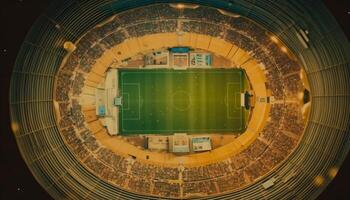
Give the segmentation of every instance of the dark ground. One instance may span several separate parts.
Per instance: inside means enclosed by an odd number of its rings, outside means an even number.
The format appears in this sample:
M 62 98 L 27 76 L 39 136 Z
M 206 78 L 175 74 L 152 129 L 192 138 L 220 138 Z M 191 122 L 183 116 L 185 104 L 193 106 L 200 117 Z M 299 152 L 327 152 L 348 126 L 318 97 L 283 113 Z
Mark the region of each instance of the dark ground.
M 38 0 L 2 0 L 0 8 L 0 87 L 1 94 L 0 101 L 0 110 L 1 116 L 0 131 L 0 199 L 26 199 L 45 200 L 51 198 L 39 184 L 35 180 L 26 166 L 20 155 L 14 138 L 10 130 L 9 107 L 8 102 L 9 86 L 11 71 L 14 64 L 15 58 L 27 32 L 36 19 L 48 5 L 50 1 Z M 350 189 L 349 185 L 350 177 L 350 155 L 348 157 L 334 180 L 321 195 L 318 200 L 329 200 L 331 199 L 342 200 L 350 199 Z M 324 1 L 338 21 L 349 39 L 350 33 L 350 1 L 344 0 L 326 0 Z

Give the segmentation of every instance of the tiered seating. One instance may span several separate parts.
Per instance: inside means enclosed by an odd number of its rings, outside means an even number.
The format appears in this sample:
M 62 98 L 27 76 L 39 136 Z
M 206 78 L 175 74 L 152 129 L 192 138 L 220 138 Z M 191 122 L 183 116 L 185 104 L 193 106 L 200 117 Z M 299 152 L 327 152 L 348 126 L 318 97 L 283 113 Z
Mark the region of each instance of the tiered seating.
M 156 9 L 158 11 L 160 19 L 178 19 L 180 16 L 180 10 L 178 9 L 173 8 L 166 4 L 157 4 L 159 5 L 154 5 L 154 9 Z
M 128 187 L 130 190 L 138 192 L 143 193 L 149 194 L 151 192 L 150 189 L 150 180 L 144 179 L 142 179 L 136 176 L 135 176 L 128 178 Z
M 227 176 L 221 177 L 217 179 L 216 178 L 216 182 L 219 187 L 220 192 L 224 192 L 228 191 L 237 190 L 237 188 L 239 188 L 243 185 L 245 185 L 245 181 L 244 174 L 240 172 Z
M 304 127 L 300 109 L 295 109 L 299 107 L 297 104 L 289 104 L 286 108 L 286 116 L 284 117 L 283 126 L 282 130 L 285 130 L 300 135 L 303 131 Z
M 136 35 L 131 35 L 135 37 L 140 37 L 151 34 L 158 33 L 160 32 L 160 28 L 158 23 L 156 22 L 146 22 L 144 23 L 136 25 L 138 26 L 131 27 L 133 28 Z
M 171 197 L 178 197 L 180 192 L 180 185 L 175 183 L 170 183 L 158 181 L 154 182 L 154 187 L 153 194 L 158 196 Z
M 284 80 L 286 91 L 285 91 L 287 96 L 292 97 L 297 97 L 298 93 L 301 91 L 302 91 L 303 86 L 302 85 L 301 79 L 299 74 L 293 74 L 284 78 Z
M 298 1 L 291 3 L 286 1 L 276 2 L 252 1 L 237 1 L 235 5 L 230 7 L 228 1 L 222 1 L 222 5 L 210 0 L 206 4 L 214 6 L 223 6 L 266 26 L 296 53 L 303 55 L 311 88 L 313 108 L 307 128 L 300 144 L 290 156 L 286 157 L 296 146 L 305 126 L 300 119 L 299 106 L 294 104 L 280 103 L 273 105 L 270 115 L 271 119 L 265 127 L 256 141 L 244 151 L 229 158 L 230 162 L 226 161 L 194 168 L 185 167 L 182 185 L 165 181 L 179 179 L 179 171 L 175 168 L 144 165 L 144 169 L 137 160 L 133 163 L 101 146 L 93 138 L 93 134 L 86 130 L 80 105 L 71 96 L 72 85 L 76 85 L 75 95 L 79 94 L 79 84 L 84 73 L 90 72 L 94 59 L 102 55 L 103 51 L 119 43 L 133 34 L 118 30 L 129 21 L 147 24 L 144 19 L 152 23 L 158 20 L 157 31 L 174 30 L 175 19 L 180 18 L 204 24 L 218 24 L 223 22 L 223 17 L 216 10 L 204 8 L 197 10 L 192 19 L 185 8 L 183 13 L 166 5 L 156 5 L 156 12 L 148 13 L 143 9 L 133 13 L 133 18 L 117 17 L 117 21 L 97 29 L 77 44 L 77 48 L 57 74 L 65 52 L 56 46 L 62 46 L 65 40 L 75 41 L 98 23 L 110 17 L 116 10 L 121 11 L 128 8 L 122 1 L 97 1 L 93 2 L 64 0 L 54 2 L 45 15 L 40 18 L 28 35 L 18 56 L 11 83 L 11 112 L 12 122 L 18 126 L 14 134 L 25 161 L 37 179 L 55 199 L 157 199 L 164 197 L 180 198 L 180 190 L 185 198 L 199 194 L 217 195 L 225 191 L 225 196 L 216 196 L 215 199 L 312 199 L 323 189 L 312 184 L 313 178 L 317 176 L 325 176 L 327 181 L 328 170 L 332 167 L 339 167 L 350 148 L 349 123 L 349 68 L 350 47 L 343 34 L 339 33 L 339 29 L 321 3 Z M 269 42 L 266 32 L 242 18 L 231 18 L 225 31 L 225 40 L 236 43 L 241 48 L 247 51 L 266 67 L 268 85 L 276 99 L 280 100 L 295 95 L 297 89 L 289 83 L 299 79 L 294 76 L 300 68 L 294 61 L 289 61 L 275 45 Z M 297 38 L 299 28 L 308 29 L 312 39 L 310 47 L 306 52 Z M 260 185 L 272 177 L 278 178 L 273 187 L 265 191 Z M 60 122 L 56 123 L 52 100 L 59 101 Z M 149 177 L 160 175 L 161 180 L 140 178 L 139 174 Z M 203 34 L 209 34 L 208 27 L 203 29 Z M 210 30 L 217 35 L 222 31 Z M 268 177 L 263 176 L 273 168 Z M 187 24 L 184 30 L 191 31 Z M 141 1 L 134 4 L 129 6 L 137 6 Z M 53 87 L 56 76 L 56 88 Z M 76 76 L 77 70 L 81 75 Z M 290 28 L 291 24 L 297 28 Z M 104 40 L 99 36 L 106 36 Z
M 155 172 L 155 176 L 157 179 L 164 180 L 168 179 L 172 180 L 176 180 L 179 179 L 179 170 L 177 168 L 161 167 L 157 167 Z
M 71 87 L 72 82 L 71 78 L 71 74 L 67 73 L 63 71 L 59 74 L 57 81 L 56 93 L 56 97 L 57 101 L 66 101 L 69 99 L 68 94 L 69 96 L 69 91 Z
M 164 33 L 171 32 L 175 32 L 177 29 L 177 25 L 178 21 L 176 20 L 162 20 L 158 22 L 160 23 L 159 24 L 160 32 Z
M 83 73 L 76 73 L 76 75 L 73 82 L 73 92 L 72 90 L 73 95 L 77 95 L 81 94 L 82 90 L 82 89 L 84 86 L 84 84 L 85 78 Z
M 71 105 L 72 113 L 70 117 L 78 129 L 83 129 L 79 134 L 81 139 L 81 143 L 93 154 L 85 163 L 90 167 L 94 163 L 100 167 L 90 169 L 100 176 L 121 184 L 131 190 L 136 192 L 179 197 L 182 186 L 184 196 L 213 194 L 247 184 L 254 181 L 269 171 L 286 157 L 296 145 L 297 140 L 286 135 L 283 131 L 293 132 L 289 129 L 297 128 L 300 137 L 304 124 L 299 120 L 294 123 L 300 123 L 298 127 L 285 119 L 301 116 L 300 106 L 282 103 L 272 105 L 269 122 L 263 130 L 260 137 L 244 151 L 230 158 L 230 160 L 202 166 L 186 168 L 181 172 L 176 168 L 168 168 L 147 164 L 137 161 L 129 162 L 124 159 L 120 161 L 121 157 L 99 146 L 91 131 L 83 130 L 84 117 L 81 113 L 81 109 L 77 101 L 73 99 Z M 268 45 L 273 48 L 260 47 L 259 41 L 267 44 L 266 34 L 259 35 L 251 32 L 258 31 L 265 33 L 262 29 L 244 18 L 232 20 L 223 26 L 224 21 L 218 20 L 217 16 L 212 16 L 213 13 L 218 14 L 216 10 L 201 7 L 192 19 L 189 13 L 182 13 L 185 20 L 181 20 L 182 31 L 208 35 L 215 37 L 221 36 L 234 43 L 267 66 L 267 72 L 268 84 L 275 98 L 282 99 L 287 94 L 284 90 L 283 80 L 289 80 L 297 74 L 298 67 L 286 70 L 281 70 L 289 63 L 296 63 L 291 61 L 281 51 L 277 51 L 275 45 Z M 135 10 L 131 12 L 132 19 L 139 24 L 130 26 L 125 22 L 127 13 L 118 16 L 108 23 L 93 30 L 80 40 L 83 45 L 79 45 L 78 53 L 72 53 L 74 60 L 73 64 L 80 63 L 80 71 L 73 78 L 73 94 L 80 94 L 81 86 L 84 81 L 84 73 L 89 72 L 92 64 L 103 54 L 103 50 L 109 49 L 114 45 L 120 43 L 125 37 L 137 37 L 171 30 L 175 32 L 178 23 L 176 19 L 169 20 L 161 15 L 152 15 L 147 21 Z M 232 177 L 232 173 L 239 177 L 231 184 L 224 183 L 225 177 Z M 176 180 L 180 178 L 179 173 L 182 173 L 183 186 L 176 183 L 168 183 L 169 180 Z M 126 30 L 115 29 L 112 25 L 114 20 L 118 20 L 118 27 Z M 289 86 L 285 88 L 292 90 L 290 94 L 295 95 L 297 89 Z M 127 181 L 119 181 L 112 178 L 127 178 Z M 122 177 L 117 171 L 126 174 Z M 103 171 L 102 166 L 109 166 Z M 93 44 L 100 41 L 102 45 Z M 97 37 L 106 37 L 101 40 Z M 222 16 L 223 20 L 228 16 Z M 300 82 L 300 78 L 295 80 Z M 158 188 L 160 184 L 164 185 Z
M 60 103 L 59 106 L 60 117 L 59 126 L 61 128 L 65 128 L 72 125 L 73 122 L 72 121 L 70 116 L 71 114 L 71 110 L 69 106 L 69 103 Z
M 207 180 L 209 181 L 203 181 L 189 182 L 185 182 L 183 186 L 184 188 L 184 196 L 200 195 L 200 196 L 204 195 L 205 196 L 217 193 L 217 191 L 214 182 L 211 180 Z
M 101 47 L 102 45 L 104 49 L 110 49 L 110 48 L 119 44 L 123 41 L 125 40 L 125 33 L 119 30 L 119 31 L 114 32 L 103 39 L 101 41 Z

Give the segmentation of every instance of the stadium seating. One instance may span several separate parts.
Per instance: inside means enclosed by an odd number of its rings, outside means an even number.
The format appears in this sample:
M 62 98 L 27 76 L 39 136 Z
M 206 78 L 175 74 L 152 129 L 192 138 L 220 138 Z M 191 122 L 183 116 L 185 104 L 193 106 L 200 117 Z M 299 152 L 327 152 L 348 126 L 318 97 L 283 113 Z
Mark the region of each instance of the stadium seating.
M 238 0 L 234 6 L 228 1 L 221 0 L 199 1 L 195 2 L 233 11 L 245 17 L 233 18 L 222 15 L 215 9 L 202 6 L 192 12 L 186 9 L 182 12 L 163 4 L 124 12 L 105 24 L 95 26 L 114 14 L 130 8 L 118 1 L 78 1 L 66 0 L 53 2 L 46 14 L 39 18 L 26 38 L 18 56 L 11 83 L 11 110 L 12 122 L 18 126 L 15 136 L 22 155 L 35 177 L 53 198 L 92 199 L 142 199 L 175 198 L 208 195 L 216 199 L 311 199 L 318 195 L 325 185 L 317 187 L 312 184 L 313 178 L 320 175 L 326 176 L 330 168 L 340 166 L 350 148 L 349 120 L 349 68 L 350 48 L 344 36 L 321 2 L 315 3 L 302 1 L 287 2 L 248 1 Z M 267 85 L 278 102 L 271 107 L 269 120 L 257 139 L 247 149 L 220 162 L 196 167 L 185 167 L 182 171 L 176 167 L 168 167 L 141 163 L 136 160 L 115 153 L 101 145 L 94 135 L 94 129 L 89 128 L 78 100 L 80 94 L 94 63 L 105 51 L 126 39 L 151 34 L 177 31 L 178 26 L 184 32 L 191 32 L 218 37 L 238 45 L 266 67 Z M 296 75 L 301 67 L 296 61 L 289 59 L 269 37 L 268 31 L 275 35 L 301 60 L 310 82 L 312 98 L 312 108 L 307 125 L 301 120 L 300 105 L 286 101 L 294 99 L 300 87 L 300 78 Z M 56 46 L 63 46 L 63 41 L 78 41 L 77 48 L 68 58 L 67 62 L 60 68 L 66 52 Z M 310 32 L 310 49 L 305 49 L 297 38 L 297 28 L 307 28 Z M 261 185 L 273 176 L 278 180 L 271 189 L 265 191 Z M 147 4 L 148 1 L 139 1 L 127 6 L 135 7 Z M 54 101 L 58 103 L 59 118 L 53 113 Z M 170 182 L 180 178 L 182 182 Z

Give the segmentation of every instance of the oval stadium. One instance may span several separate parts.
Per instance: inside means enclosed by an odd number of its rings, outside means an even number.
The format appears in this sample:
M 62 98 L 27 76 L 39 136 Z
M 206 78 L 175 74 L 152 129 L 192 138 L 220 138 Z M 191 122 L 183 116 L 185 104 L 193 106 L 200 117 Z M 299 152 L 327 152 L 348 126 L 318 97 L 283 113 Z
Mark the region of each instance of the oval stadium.
M 181 1 L 161 0 L 154 1 L 146 0 L 133 1 L 123 0 L 53 0 L 31 27 L 22 44 L 12 70 L 9 97 L 10 122 L 12 131 L 21 155 L 34 178 L 53 199 L 278 199 L 316 199 L 335 177 L 347 156 L 350 148 L 350 90 L 350 46 L 345 34 L 322 1 L 185 0 Z

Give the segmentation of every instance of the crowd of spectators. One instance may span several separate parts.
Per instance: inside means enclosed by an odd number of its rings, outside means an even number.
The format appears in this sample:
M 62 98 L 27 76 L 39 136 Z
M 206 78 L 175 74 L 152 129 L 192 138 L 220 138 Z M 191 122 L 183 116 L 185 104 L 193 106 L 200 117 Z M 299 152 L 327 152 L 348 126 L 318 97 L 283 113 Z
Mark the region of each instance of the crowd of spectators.
M 269 171 L 272 169 L 266 166 L 262 163 L 261 159 L 259 159 L 253 162 L 243 170 L 245 176 L 249 181 L 253 181 L 261 177 Z
M 132 190 L 137 192 L 144 193 L 148 194 L 151 193 L 151 180 L 149 179 L 141 178 L 137 176 L 132 176 L 134 177 L 129 177 L 128 182 L 128 188 Z
M 155 33 L 176 32 L 180 26 L 182 32 L 191 32 L 218 37 L 233 43 L 247 52 L 264 66 L 267 80 L 267 86 L 276 100 L 281 100 L 295 96 L 301 87 L 301 81 L 299 76 L 300 66 L 271 42 L 266 31 L 244 17 L 236 18 L 225 16 L 215 9 L 202 7 L 192 10 L 185 9 L 181 11 L 164 4 L 158 4 L 153 6 L 140 9 L 135 9 L 118 15 L 107 23 L 97 27 L 87 34 L 77 43 L 75 51 L 70 55 L 58 74 L 55 95 L 55 100 L 59 102 L 59 126 L 62 136 L 70 148 L 85 165 L 89 169 L 105 180 L 135 192 L 151 194 L 164 197 L 189 197 L 199 195 L 210 195 L 237 189 L 257 179 L 265 174 L 286 158 L 295 147 L 304 129 L 304 124 L 301 118 L 300 105 L 281 102 L 272 104 L 269 119 L 259 136 L 251 145 L 241 152 L 232 156 L 225 160 L 215 163 L 193 167 L 183 167 L 182 171 L 177 166 L 169 167 L 143 163 L 134 157 L 133 161 L 102 146 L 96 139 L 91 131 L 85 127 L 84 115 L 81 106 L 75 97 L 81 94 L 86 74 L 90 72 L 92 67 L 105 51 L 120 43 L 129 37 L 138 37 Z
M 140 24 L 136 24 L 136 25 L 131 28 L 133 28 L 136 35 L 131 35 L 134 37 L 140 37 L 151 34 L 155 34 L 160 32 L 160 29 L 158 21 L 152 21 L 148 22 L 145 22 Z
M 76 53 L 72 54 L 68 57 L 66 62 L 64 66 L 60 69 L 63 71 L 71 72 L 72 74 L 73 70 L 74 72 L 79 63 L 79 58 Z
M 164 167 L 157 167 L 155 173 L 155 177 L 160 180 L 175 180 L 179 179 L 179 174 L 180 172 L 178 168 L 174 168 L 168 167 L 162 166 Z
M 55 91 L 56 97 L 55 97 L 57 101 L 68 101 L 72 82 L 72 74 L 64 71 L 60 71 L 57 78 Z
M 87 156 L 91 155 L 90 154 L 89 150 L 85 147 L 80 139 L 79 139 L 73 126 L 71 126 L 64 129 L 61 129 L 61 133 L 66 142 L 75 154 L 77 155 L 79 159 L 84 160 Z
M 92 67 L 96 62 L 97 61 L 92 58 L 87 56 L 83 56 L 81 60 L 80 61 L 79 69 L 84 72 L 87 73 L 89 73 L 90 72 Z
M 285 83 L 285 89 L 286 87 L 285 93 L 286 91 L 286 96 L 293 97 L 296 99 L 296 98 L 301 91 L 303 91 L 303 87 L 301 79 L 299 73 L 295 73 L 283 78 L 283 82 Z
M 296 103 L 292 103 L 287 105 L 286 108 L 286 113 L 284 117 L 285 120 L 283 121 L 282 126 L 282 130 L 284 130 L 292 133 L 297 135 L 301 135 L 303 132 L 305 124 L 304 123 L 302 117 L 301 108 L 300 110 L 300 105 Z
M 268 151 L 268 145 L 261 141 L 262 140 L 256 139 L 250 146 L 247 150 L 246 148 L 246 155 L 250 155 L 248 156 L 252 158 L 252 159 L 256 159 L 260 157 L 267 149 Z
M 274 137 L 276 138 L 271 145 L 266 144 L 258 139 L 244 151 L 231 157 L 229 161 L 227 160 L 212 164 L 196 167 L 185 167 L 183 171 L 176 168 L 172 168 L 155 165 L 147 164 L 137 161 L 133 162 L 129 162 L 124 158 L 103 147 L 98 147 L 97 142 L 93 137 L 91 131 L 85 130 L 79 133 L 80 137 L 77 136 L 75 127 L 71 127 L 61 130 L 63 136 L 74 152 L 83 160 L 87 167 L 105 180 L 112 182 L 120 186 L 125 187 L 133 191 L 143 193 L 151 193 L 155 195 L 171 197 L 180 197 L 181 187 L 183 191 L 183 197 L 189 197 L 199 195 L 209 195 L 236 189 L 262 176 L 283 160 L 290 151 L 296 141 L 280 132 Z M 175 182 L 170 181 L 180 180 L 179 173 L 183 173 L 182 178 L 183 183 Z
M 144 177 L 155 178 L 155 173 L 157 166 L 147 164 L 143 164 L 139 162 L 136 161 L 132 166 L 131 171 L 135 176 Z
M 286 135 L 279 131 L 275 138 L 272 144 L 271 148 L 273 148 L 280 151 L 281 155 L 286 156 L 291 152 L 293 147 L 295 147 L 296 142 L 298 142 L 294 139 Z
M 101 146 L 94 136 L 91 132 L 91 131 L 87 129 L 82 131 L 79 134 L 82 141 L 85 146 L 92 152 L 93 152 L 97 151 L 100 147 Z
M 61 128 L 65 128 L 72 125 L 73 123 L 71 117 L 70 118 L 71 114 L 70 104 L 66 102 L 61 102 L 63 103 L 59 103 L 59 111 L 60 115 L 59 120 L 59 127 Z
M 79 129 L 84 128 L 84 121 L 85 123 L 83 112 L 82 114 L 81 106 L 78 101 L 79 100 L 73 99 L 71 105 L 71 117 L 73 121 L 73 124 Z
M 77 72 L 74 78 L 72 88 L 72 94 L 77 96 L 81 94 L 82 90 L 83 86 L 84 88 L 85 75 L 83 73 Z
M 180 10 L 169 6 L 170 5 L 164 4 L 159 4 L 154 7 L 154 10 L 158 11 L 159 17 L 161 19 L 177 19 L 181 17 L 181 12 Z
M 217 188 L 216 190 L 215 182 L 212 180 L 204 180 L 202 181 L 188 182 L 184 182 L 183 187 L 183 192 L 185 197 L 188 196 L 196 195 L 201 196 L 205 196 L 217 193 Z
M 153 194 L 157 196 L 170 197 L 180 197 L 180 185 L 177 183 L 171 183 L 164 181 L 155 181 L 154 184 Z
M 223 192 L 235 190 L 246 184 L 246 179 L 245 181 L 244 174 L 240 172 L 242 171 L 238 171 L 234 173 L 227 176 L 224 176 L 216 179 L 215 182 L 217 183 L 219 190 L 219 192 Z
M 126 38 L 125 33 L 121 30 L 119 30 L 110 34 L 106 37 L 101 40 L 100 43 L 103 48 L 107 50 L 108 49 L 112 48 L 112 47 L 117 45 L 123 42 Z
M 159 23 L 160 32 L 165 33 L 172 32 L 176 32 L 177 30 L 178 25 L 178 21 L 173 19 L 168 19 L 170 20 L 160 20 Z
M 105 165 L 99 160 L 92 155 L 90 155 L 90 156 L 86 158 L 84 162 L 89 169 L 93 171 L 97 174 L 101 176 L 101 175 L 103 171 L 107 166 Z
M 236 18 L 224 15 L 215 9 L 202 6 L 195 9 L 184 9 L 180 11 L 164 4 L 158 4 L 137 9 L 133 9 L 119 14 L 108 22 L 93 29 L 82 38 L 77 45 L 77 48 L 65 66 L 68 69 L 74 70 L 78 62 L 80 70 L 89 73 L 96 60 L 102 55 L 104 51 L 120 43 L 129 37 L 140 37 L 149 34 L 180 31 L 197 33 L 221 38 L 233 43 L 250 54 L 258 61 L 266 67 L 267 84 L 274 97 L 282 100 L 286 96 L 293 97 L 299 87 L 289 82 L 283 84 L 282 80 L 291 81 L 295 80 L 296 76 L 293 78 L 283 77 L 300 71 L 300 66 L 296 61 L 291 59 L 283 52 L 279 46 L 271 42 L 269 34 L 261 27 L 255 23 L 245 18 L 241 17 Z

